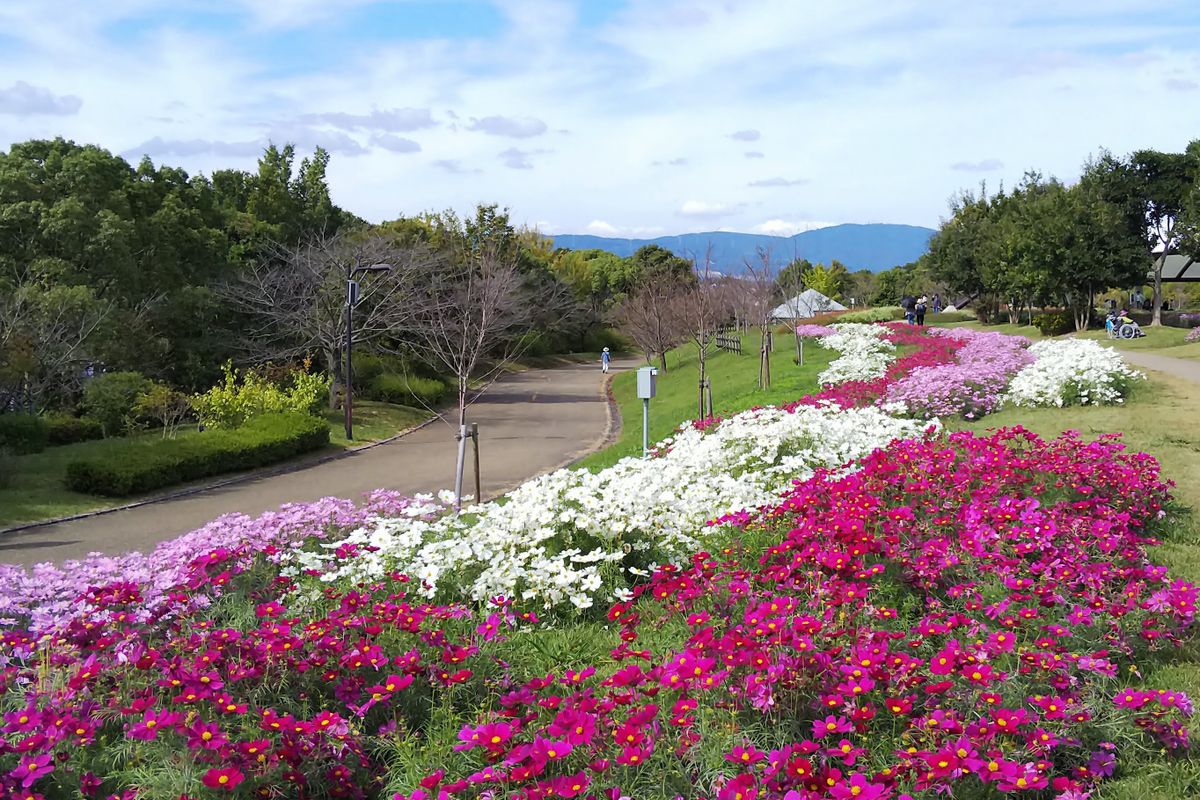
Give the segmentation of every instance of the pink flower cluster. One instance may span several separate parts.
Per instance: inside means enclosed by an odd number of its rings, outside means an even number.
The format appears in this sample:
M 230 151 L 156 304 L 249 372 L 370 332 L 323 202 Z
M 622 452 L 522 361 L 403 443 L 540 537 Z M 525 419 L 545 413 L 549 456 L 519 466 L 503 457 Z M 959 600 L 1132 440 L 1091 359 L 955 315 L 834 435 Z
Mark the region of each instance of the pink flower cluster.
M 136 621 L 146 622 L 158 617 L 165 604 L 178 612 L 179 602 L 169 597 L 171 590 L 187 582 L 195 559 L 214 553 L 231 554 L 240 562 L 247 562 L 260 553 L 270 558 L 307 540 L 358 527 L 372 517 L 399 515 L 414 501 L 389 490 L 375 490 L 360 505 L 348 499 L 326 498 L 312 503 L 287 505 L 253 518 L 243 514 L 226 514 L 194 531 L 160 545 L 148 554 L 133 552 L 119 556 L 96 554 L 60 565 L 41 563 L 28 570 L 18 565 L 0 564 L 0 628 L 21 624 L 38 633 L 61 628 L 88 605 L 87 588 L 119 583 L 135 586 L 143 601 L 132 612 Z M 201 608 L 211 601 L 213 592 L 189 592 L 186 604 Z M 218 585 L 209 588 L 219 592 Z
M 882 400 L 903 403 L 910 413 L 920 416 L 960 416 L 970 419 L 993 413 L 1001 404 L 1006 387 L 1014 375 L 1022 368 L 1033 362 L 1034 358 L 1027 350 L 1029 343 L 1028 339 L 991 332 L 978 332 L 960 328 L 942 329 L 928 329 L 928 335 L 955 340 L 959 344 L 952 361 L 914 368 L 887 386 Z

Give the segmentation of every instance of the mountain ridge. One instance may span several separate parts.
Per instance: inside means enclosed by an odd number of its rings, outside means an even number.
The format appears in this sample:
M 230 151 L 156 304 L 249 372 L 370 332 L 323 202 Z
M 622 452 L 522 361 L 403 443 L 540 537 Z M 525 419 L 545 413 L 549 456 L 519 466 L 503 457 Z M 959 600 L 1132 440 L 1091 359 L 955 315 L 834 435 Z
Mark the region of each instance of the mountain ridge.
M 726 272 L 744 272 L 746 261 L 758 263 L 757 248 L 770 248 L 775 267 L 782 266 L 797 258 L 805 258 L 814 263 L 830 263 L 835 258 L 851 270 L 867 269 L 876 272 L 914 261 L 927 251 L 929 238 L 936 232 L 926 227 L 886 223 L 847 223 L 801 232 L 789 237 L 719 231 L 693 233 L 642 239 L 604 237 L 586 234 L 564 234 L 552 236 L 555 246 L 574 250 L 599 249 L 621 256 L 629 256 L 642 246 L 656 244 L 684 257 L 702 259 L 708 246 L 712 245 L 714 269 Z

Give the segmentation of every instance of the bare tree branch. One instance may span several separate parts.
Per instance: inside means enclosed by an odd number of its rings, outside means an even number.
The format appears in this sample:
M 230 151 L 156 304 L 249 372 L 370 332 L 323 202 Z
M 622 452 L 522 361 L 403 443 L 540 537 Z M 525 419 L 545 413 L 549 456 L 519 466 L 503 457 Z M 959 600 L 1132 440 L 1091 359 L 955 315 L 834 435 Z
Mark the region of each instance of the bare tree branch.
M 381 235 L 341 232 L 332 237 L 321 236 L 299 247 L 277 247 L 269 259 L 246 270 L 238 281 L 217 287 L 217 293 L 247 314 L 249 328 L 244 332 L 244 344 L 252 357 L 262 361 L 319 351 L 332 378 L 329 405 L 335 407 L 338 387 L 344 385 L 344 352 L 346 344 L 347 281 L 353 276 L 360 284 L 359 300 L 354 309 L 353 345 L 381 345 L 387 340 L 404 336 L 422 313 L 422 305 L 428 294 L 421 288 L 444 260 L 434 249 L 419 243 L 399 244 Z M 391 269 L 354 275 L 357 269 L 374 265 L 386 265 Z

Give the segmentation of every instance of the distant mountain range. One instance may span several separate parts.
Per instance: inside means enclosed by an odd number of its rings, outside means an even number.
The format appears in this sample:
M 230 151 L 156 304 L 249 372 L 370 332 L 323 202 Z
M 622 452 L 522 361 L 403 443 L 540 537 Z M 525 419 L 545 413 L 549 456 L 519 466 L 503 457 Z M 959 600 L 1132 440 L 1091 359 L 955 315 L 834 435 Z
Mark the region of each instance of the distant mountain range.
M 570 234 L 552 236 L 555 246 L 574 250 L 599 249 L 627 257 L 644 245 L 657 244 L 679 255 L 700 260 L 711 243 L 715 269 L 730 275 L 745 271 L 745 262 L 757 263 L 757 248 L 770 248 L 774 264 L 778 267 L 798 258 L 805 258 L 814 263 L 830 263 L 834 258 L 853 270 L 865 269 L 879 271 L 914 261 L 927 251 L 929 239 L 936 231 L 923 227 L 894 224 L 843 224 L 804 232 L 788 237 L 728 232 L 705 232 L 645 239 L 623 239 Z

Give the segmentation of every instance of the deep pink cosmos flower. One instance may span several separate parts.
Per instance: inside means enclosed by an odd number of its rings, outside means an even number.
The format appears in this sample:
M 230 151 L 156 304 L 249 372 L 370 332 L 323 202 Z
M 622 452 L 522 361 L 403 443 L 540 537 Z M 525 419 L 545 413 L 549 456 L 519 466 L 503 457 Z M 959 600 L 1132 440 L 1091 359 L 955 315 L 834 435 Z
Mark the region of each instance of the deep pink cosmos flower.
M 231 791 L 243 782 L 245 778 L 244 774 L 235 767 L 227 767 L 223 768 L 212 768 L 205 772 L 201 779 L 202 783 L 207 787 L 222 790 Z

